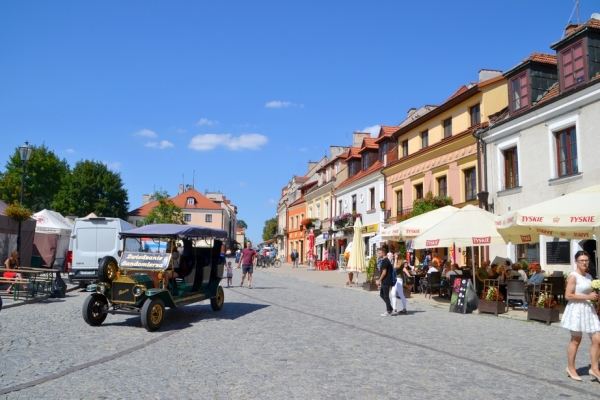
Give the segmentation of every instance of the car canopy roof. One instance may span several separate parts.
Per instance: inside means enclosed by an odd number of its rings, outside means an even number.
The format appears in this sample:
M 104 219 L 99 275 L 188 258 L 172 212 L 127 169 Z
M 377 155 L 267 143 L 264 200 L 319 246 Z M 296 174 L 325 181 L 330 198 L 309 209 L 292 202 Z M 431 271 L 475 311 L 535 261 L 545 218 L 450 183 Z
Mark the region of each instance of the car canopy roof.
M 165 224 L 153 224 L 130 230 L 120 233 L 121 238 L 132 237 L 150 237 L 154 236 L 165 237 L 169 237 L 177 239 L 212 238 L 219 239 L 227 239 L 227 232 L 223 230 L 191 225 Z

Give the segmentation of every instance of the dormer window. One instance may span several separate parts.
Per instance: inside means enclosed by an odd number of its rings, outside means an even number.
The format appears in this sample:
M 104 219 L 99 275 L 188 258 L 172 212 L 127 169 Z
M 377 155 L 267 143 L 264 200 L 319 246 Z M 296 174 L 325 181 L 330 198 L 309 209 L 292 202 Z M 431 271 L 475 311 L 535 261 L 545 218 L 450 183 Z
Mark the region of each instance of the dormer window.
M 187 200 L 187 204 L 190 205 L 194 205 L 195 203 L 195 199 L 192 197 L 188 197 Z
M 510 80 L 511 106 L 513 112 L 523 109 L 527 108 L 529 105 L 528 86 L 527 71 Z
M 561 51 L 559 58 L 560 63 L 559 68 L 561 76 L 562 89 L 567 90 L 577 85 L 586 81 L 584 49 L 583 44 L 583 40 L 582 40 Z
M 331 169 L 329 168 L 327 168 L 326 173 L 326 179 L 328 183 L 331 179 Z

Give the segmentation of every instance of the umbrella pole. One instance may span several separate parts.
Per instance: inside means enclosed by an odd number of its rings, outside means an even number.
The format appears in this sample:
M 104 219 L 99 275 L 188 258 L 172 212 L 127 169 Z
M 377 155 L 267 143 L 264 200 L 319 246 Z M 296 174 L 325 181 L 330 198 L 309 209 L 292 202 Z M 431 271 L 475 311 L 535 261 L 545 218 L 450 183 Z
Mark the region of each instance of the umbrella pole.
M 473 285 L 475 289 L 476 293 L 477 291 L 477 280 L 475 275 L 475 271 L 474 254 L 474 246 L 471 246 L 472 254 L 472 275 Z

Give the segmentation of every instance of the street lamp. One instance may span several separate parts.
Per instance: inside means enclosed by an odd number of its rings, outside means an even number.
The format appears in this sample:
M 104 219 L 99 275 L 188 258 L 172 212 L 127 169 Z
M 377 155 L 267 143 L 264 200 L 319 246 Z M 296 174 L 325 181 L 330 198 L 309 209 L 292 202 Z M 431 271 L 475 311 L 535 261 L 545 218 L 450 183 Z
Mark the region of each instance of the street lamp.
M 25 166 L 30 157 L 32 152 L 32 148 L 29 145 L 27 140 L 24 145 L 19 147 L 19 153 L 22 165 L 22 176 L 20 196 L 20 204 L 23 204 L 24 189 L 25 179 Z M 18 226 L 17 249 L 19 253 L 19 258 L 20 260 L 21 240 L 21 221 L 19 220 Z
M 380 201 L 380 206 L 381 210 L 385 210 L 386 203 L 385 200 L 381 200 L 383 201 Z

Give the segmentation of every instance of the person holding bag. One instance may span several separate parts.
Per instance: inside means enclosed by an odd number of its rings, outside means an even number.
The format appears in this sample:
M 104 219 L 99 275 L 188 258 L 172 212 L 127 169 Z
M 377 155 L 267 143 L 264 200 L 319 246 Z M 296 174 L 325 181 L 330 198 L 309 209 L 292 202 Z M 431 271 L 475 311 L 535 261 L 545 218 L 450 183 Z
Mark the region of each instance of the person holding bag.
M 391 293 L 391 301 L 394 315 L 397 313 L 402 314 L 407 314 L 406 305 L 406 299 L 404 294 L 403 285 L 403 280 L 400 275 L 397 274 L 395 266 L 392 269 L 392 282 L 394 282 L 394 286 L 392 286 Z M 397 295 L 399 295 L 402 303 L 403 308 L 399 313 L 397 310 Z M 395 263 L 397 264 L 398 259 Z

